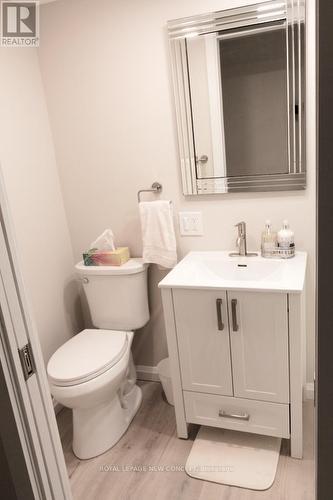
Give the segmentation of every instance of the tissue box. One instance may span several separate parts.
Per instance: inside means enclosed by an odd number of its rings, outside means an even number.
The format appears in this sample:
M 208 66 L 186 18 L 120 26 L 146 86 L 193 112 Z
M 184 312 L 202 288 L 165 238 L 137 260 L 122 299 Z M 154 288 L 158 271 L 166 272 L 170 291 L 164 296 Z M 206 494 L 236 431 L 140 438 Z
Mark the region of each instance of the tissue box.
M 129 247 L 120 247 L 113 251 L 106 251 L 94 249 L 91 249 L 87 252 L 83 254 L 84 265 L 89 266 L 120 266 L 124 264 L 130 259 Z

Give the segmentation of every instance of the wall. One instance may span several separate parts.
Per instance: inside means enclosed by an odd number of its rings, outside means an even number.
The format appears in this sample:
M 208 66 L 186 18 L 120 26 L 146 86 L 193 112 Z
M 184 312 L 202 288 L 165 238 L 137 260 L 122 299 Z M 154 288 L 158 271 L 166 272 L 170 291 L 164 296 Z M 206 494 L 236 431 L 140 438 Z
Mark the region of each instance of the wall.
M 80 306 L 77 297 L 77 286 L 73 278 L 73 256 L 61 191 L 38 62 L 36 50 L 31 48 L 0 48 L 1 77 L 0 82 L 0 161 L 6 185 L 22 269 L 33 311 L 45 360 L 79 328 Z
M 248 223 L 249 248 L 258 248 L 261 233 L 266 217 L 278 228 L 283 218 L 288 218 L 295 231 L 297 247 L 309 252 L 307 306 L 308 365 L 308 381 L 313 379 L 314 295 L 315 205 L 315 66 L 314 1 L 309 1 L 312 17 L 308 27 L 308 95 L 307 99 L 308 121 L 308 186 L 305 192 L 219 195 L 185 198 L 181 193 L 180 178 L 166 26 L 166 20 L 241 5 L 237 0 L 142 0 L 134 2 L 129 0 L 100 0 L 96 2 L 85 0 L 64 0 L 41 7 L 41 43 L 39 54 L 64 197 L 74 251 L 75 259 L 79 259 L 82 251 L 105 227 L 113 227 L 119 245 L 128 244 L 133 255 L 141 255 L 140 227 L 136 194 L 139 189 L 149 187 L 154 180 L 163 183 L 163 197 L 173 200 L 176 215 L 179 210 L 202 210 L 204 219 L 204 237 L 177 237 L 180 257 L 190 250 L 235 248 L 235 223 L 243 219 Z M 150 293 L 152 304 L 152 321 L 144 330 L 136 335 L 134 349 L 136 363 L 144 365 L 155 365 L 167 352 L 159 293 L 156 286 L 163 273 L 152 266 L 150 278 Z

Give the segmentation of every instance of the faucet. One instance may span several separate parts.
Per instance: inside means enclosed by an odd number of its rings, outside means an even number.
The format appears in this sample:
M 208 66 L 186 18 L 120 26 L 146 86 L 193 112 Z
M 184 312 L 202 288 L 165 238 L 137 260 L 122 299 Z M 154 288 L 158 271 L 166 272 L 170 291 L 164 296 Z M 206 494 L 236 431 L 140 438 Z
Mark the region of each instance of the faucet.
M 230 253 L 229 255 L 233 257 L 236 256 L 256 256 L 259 254 L 252 252 L 247 252 L 246 231 L 246 224 L 243 220 L 235 225 L 238 229 L 238 236 L 236 242 L 236 246 L 238 247 L 239 251 Z

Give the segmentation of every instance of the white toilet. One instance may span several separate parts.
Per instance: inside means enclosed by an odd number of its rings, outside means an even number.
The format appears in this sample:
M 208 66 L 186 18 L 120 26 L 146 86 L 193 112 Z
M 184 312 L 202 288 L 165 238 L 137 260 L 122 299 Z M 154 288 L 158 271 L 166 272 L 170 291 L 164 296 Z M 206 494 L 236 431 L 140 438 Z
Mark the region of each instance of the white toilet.
M 145 325 L 149 318 L 147 286 L 147 267 L 141 259 L 130 259 L 127 263 L 119 267 L 113 266 L 85 266 L 82 262 L 76 265 L 76 270 L 82 281 L 89 307 L 93 324 L 97 329 L 86 329 L 69 340 L 56 351 L 49 361 L 47 369 L 51 392 L 55 399 L 65 406 L 73 409 L 73 451 L 79 459 L 88 459 L 103 453 L 115 444 L 126 430 L 141 404 L 142 397 L 141 390 L 136 384 L 136 373 L 131 353 L 131 344 L 135 330 Z

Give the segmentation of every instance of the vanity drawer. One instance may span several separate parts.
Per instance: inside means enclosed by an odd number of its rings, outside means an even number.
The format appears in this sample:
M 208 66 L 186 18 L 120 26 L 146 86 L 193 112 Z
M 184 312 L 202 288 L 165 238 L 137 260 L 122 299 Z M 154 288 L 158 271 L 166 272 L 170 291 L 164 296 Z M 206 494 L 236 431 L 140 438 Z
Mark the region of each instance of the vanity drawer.
M 216 427 L 279 437 L 290 438 L 289 421 L 289 405 L 252 400 L 208 394 L 184 391 L 184 397 L 186 417 L 186 422 Z

